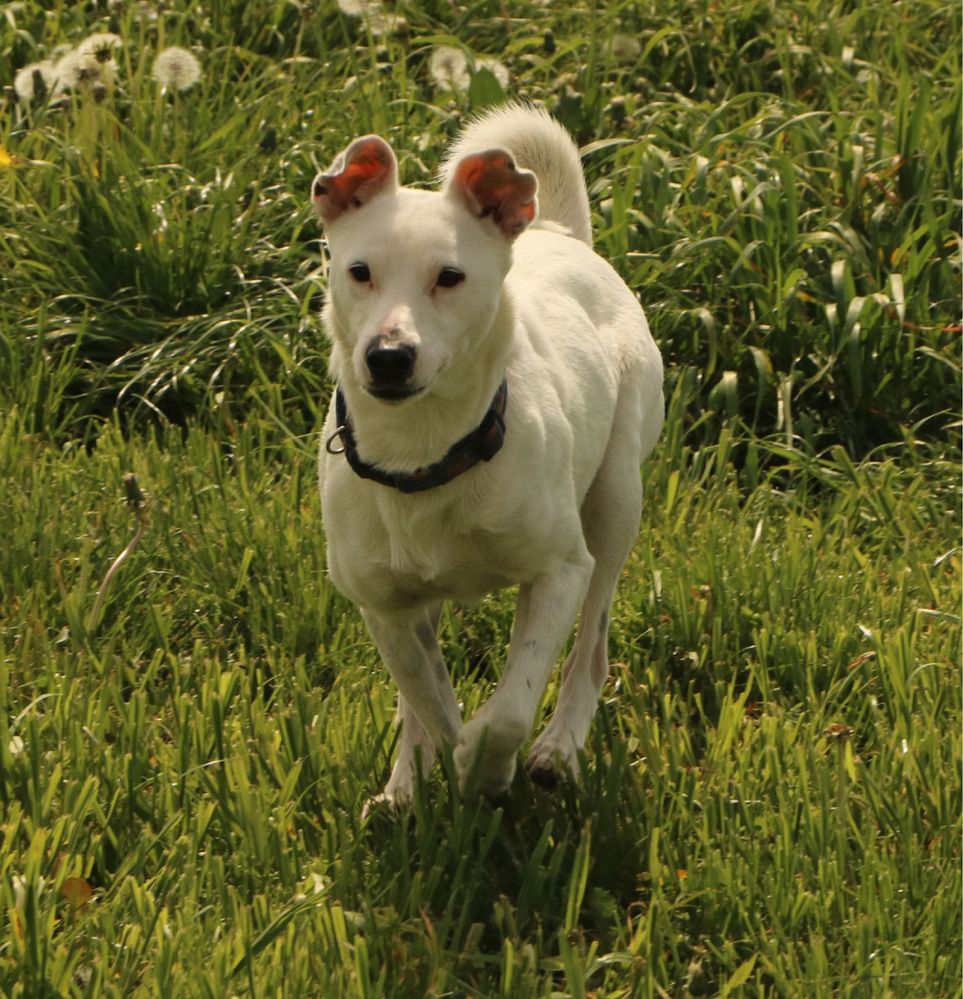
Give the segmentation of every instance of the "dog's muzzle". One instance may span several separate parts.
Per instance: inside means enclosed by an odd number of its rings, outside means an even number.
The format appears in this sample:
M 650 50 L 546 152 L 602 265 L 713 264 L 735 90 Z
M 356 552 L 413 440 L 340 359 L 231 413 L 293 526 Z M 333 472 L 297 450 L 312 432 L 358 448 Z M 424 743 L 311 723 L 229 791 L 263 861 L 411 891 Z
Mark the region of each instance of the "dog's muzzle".
M 382 338 L 374 338 L 365 351 L 365 361 L 371 378 L 366 390 L 378 398 L 389 400 L 402 399 L 414 394 L 416 390 L 411 387 L 409 383 L 414 371 L 417 350 L 411 345 L 387 341 Z

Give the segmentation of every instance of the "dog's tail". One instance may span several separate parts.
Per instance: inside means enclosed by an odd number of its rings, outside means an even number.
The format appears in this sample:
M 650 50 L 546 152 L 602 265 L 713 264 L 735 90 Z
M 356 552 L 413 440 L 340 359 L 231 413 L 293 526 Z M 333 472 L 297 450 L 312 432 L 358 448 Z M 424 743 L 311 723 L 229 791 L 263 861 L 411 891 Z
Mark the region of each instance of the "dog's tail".
M 518 103 L 509 103 L 486 111 L 470 121 L 448 150 L 441 171 L 443 180 L 447 181 L 453 173 L 455 163 L 465 155 L 502 147 L 512 154 L 518 167 L 532 171 L 538 179 L 538 215 L 540 219 L 556 223 L 567 229 L 577 238 L 592 246 L 590 207 L 578 149 L 563 126 L 542 109 Z

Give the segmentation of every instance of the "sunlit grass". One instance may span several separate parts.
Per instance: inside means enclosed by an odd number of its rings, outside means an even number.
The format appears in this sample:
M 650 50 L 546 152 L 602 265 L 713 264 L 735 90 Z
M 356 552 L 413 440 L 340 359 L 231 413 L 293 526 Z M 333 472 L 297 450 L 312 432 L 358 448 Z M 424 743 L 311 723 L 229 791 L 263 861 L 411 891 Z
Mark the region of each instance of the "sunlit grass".
M 95 973 L 103 994 L 163 993 L 408 994 L 576 994 L 583 978 L 600 995 L 654 994 L 681 983 L 694 960 L 717 987 L 746 963 L 757 994 L 950 994 L 958 973 L 958 728 L 959 555 L 952 521 L 931 516 L 950 505 L 949 469 L 921 455 L 908 466 L 825 461 L 789 492 L 763 484 L 745 495 L 711 450 L 687 465 L 666 453 L 650 467 L 646 534 L 626 573 L 615 616 L 612 671 L 579 790 L 548 797 L 520 778 L 507 806 L 461 802 L 439 774 L 424 787 L 409 821 L 359 826 L 360 803 L 383 781 L 391 743 L 391 696 L 357 616 L 325 583 L 311 457 L 293 443 L 273 450 L 245 431 L 229 451 L 198 430 L 153 442 L 108 434 L 94 453 L 63 456 L 29 443 L 8 420 L 2 450 L 5 479 L 3 580 L 14 595 L 3 628 L 5 717 L 0 727 L 9 944 L 4 953 L 8 992 L 48 982 L 62 990 Z M 460 694 L 470 710 L 494 678 L 510 622 L 510 603 L 499 597 L 443 625 Z M 151 494 L 149 531 L 113 585 L 96 634 L 84 626 L 99 578 L 135 529 L 119 484 L 128 467 Z M 95 889 L 92 900 L 74 914 L 62 888 L 66 877 L 82 878 Z M 12 891 L 15 876 L 30 887 L 18 905 Z
M 960 775 L 959 318 L 960 137 L 959 8 L 946 4 L 785 4 L 393 5 L 403 30 L 322 5 L 279 2 L 175 3 L 155 21 L 139 5 L 42 5 L 27 0 L 0 20 L 0 79 L 100 30 L 122 38 L 109 91 L 0 109 L 0 908 L 0 992 L 13 996 L 592 996 L 934 997 L 960 995 Z M 586 753 L 582 786 L 547 795 L 520 775 L 505 804 L 460 800 L 447 763 L 426 777 L 409 816 L 360 824 L 361 804 L 383 784 L 391 759 L 393 695 L 355 609 L 327 584 L 314 467 L 317 428 L 328 394 L 319 321 L 326 269 L 305 196 L 313 173 L 354 135 L 375 129 L 392 138 L 408 182 L 430 183 L 446 140 L 468 111 L 504 93 L 494 74 L 476 72 L 466 92 L 443 90 L 430 77 L 436 45 L 461 45 L 471 66 L 496 57 L 511 73 L 505 94 L 543 100 L 583 143 L 599 246 L 641 296 L 668 363 L 669 412 L 663 442 L 645 469 L 646 514 L 613 611 L 610 677 Z M 513 593 L 445 612 L 441 631 L 460 699 L 471 712 L 497 679 L 511 630 Z M 193 49 L 203 76 L 189 91 L 162 94 L 150 74 L 155 54 L 169 44 Z M 107 570 L 138 530 L 122 482 L 131 471 L 148 495 L 143 537 L 93 610 Z
M 508 95 L 544 101 L 584 143 L 600 247 L 644 298 L 675 382 L 684 385 L 688 415 L 712 440 L 722 420 L 737 417 L 757 434 L 780 433 L 815 450 L 839 441 L 859 452 L 910 433 L 943 440 L 956 407 L 959 374 L 960 76 L 948 38 L 959 35 L 959 12 L 951 5 L 867 5 L 828 17 L 806 4 L 736 4 L 710 17 L 681 6 L 674 13 L 632 4 L 522 11 L 506 19 L 497 5 L 403 7 L 404 26 L 385 33 L 334 8 L 299 16 L 294 4 L 194 5 L 150 20 L 136 4 L 100 21 L 74 6 L 53 19 L 28 2 L 11 10 L 0 45 L 17 63 L 37 60 L 97 29 L 111 28 L 122 40 L 112 84 L 96 97 L 85 88 L 46 104 L 10 104 L 0 118 L 0 140 L 13 164 L 0 171 L 1 284 L 10 324 L 57 355 L 73 349 L 84 366 L 71 403 L 101 417 L 119 398 L 126 413 L 160 410 L 177 420 L 240 404 L 277 380 L 285 381 L 284 403 L 312 420 L 317 381 L 286 377 L 307 362 L 318 373 L 316 311 L 323 271 L 305 193 L 314 171 L 358 131 L 383 131 L 397 145 L 407 182 L 430 183 L 447 139 L 466 112 L 505 93 L 490 72 L 478 72 L 466 91 L 451 90 L 431 77 L 431 53 L 439 44 L 467 46 L 470 67 L 498 55 L 510 72 Z M 164 93 L 150 73 L 155 54 L 170 43 L 194 48 L 203 76 L 189 91 Z M 267 336 L 281 352 L 250 350 Z M 619 34 L 635 42 L 628 50 L 611 42 Z

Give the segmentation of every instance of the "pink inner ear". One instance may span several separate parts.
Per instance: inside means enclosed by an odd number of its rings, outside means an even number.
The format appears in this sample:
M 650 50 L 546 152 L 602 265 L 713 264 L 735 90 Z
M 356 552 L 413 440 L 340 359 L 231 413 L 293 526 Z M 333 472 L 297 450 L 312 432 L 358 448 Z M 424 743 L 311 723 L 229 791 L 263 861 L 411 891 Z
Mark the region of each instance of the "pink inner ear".
M 387 175 L 392 167 L 383 147 L 372 142 L 362 147 L 347 165 L 344 170 L 336 179 L 339 187 L 353 195 L 364 185 L 370 181 L 379 179 Z
M 533 221 L 536 211 L 535 195 L 537 190 L 537 181 L 531 172 L 517 170 L 510 156 L 501 149 L 468 156 L 458 163 L 451 184 L 461 192 L 470 210 L 481 217 L 491 216 L 507 236 L 514 237 Z
M 390 149 L 384 141 L 374 135 L 354 141 L 334 165 L 331 172 L 323 174 L 316 180 L 313 190 L 313 200 L 319 212 L 326 221 L 333 221 L 347 209 L 360 206 L 393 181 L 395 173 L 395 162 Z

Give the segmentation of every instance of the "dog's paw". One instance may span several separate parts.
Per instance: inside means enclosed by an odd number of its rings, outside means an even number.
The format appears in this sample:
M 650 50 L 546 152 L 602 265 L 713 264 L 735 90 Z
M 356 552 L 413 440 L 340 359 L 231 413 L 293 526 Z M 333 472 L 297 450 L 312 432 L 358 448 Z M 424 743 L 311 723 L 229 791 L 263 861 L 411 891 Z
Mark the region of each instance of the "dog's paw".
M 527 733 L 523 725 L 503 721 L 492 721 L 480 714 L 463 728 L 453 752 L 455 766 L 462 793 L 480 792 L 492 799 L 509 790 L 515 773 L 518 753 Z
M 399 816 L 407 809 L 411 802 L 411 795 L 399 791 L 391 792 L 387 790 L 370 798 L 365 803 L 361 812 L 361 819 L 363 823 L 382 817 L 395 818 Z
M 526 768 L 533 783 L 550 790 L 554 790 L 560 782 L 567 780 L 576 781 L 579 772 L 578 755 L 570 741 L 567 746 L 558 742 L 554 739 L 542 736 L 536 741 L 526 761 Z
M 554 791 L 557 787 L 559 783 L 559 775 L 555 767 L 551 764 L 533 763 L 530 759 L 526 764 L 526 769 L 532 782 L 547 791 Z

